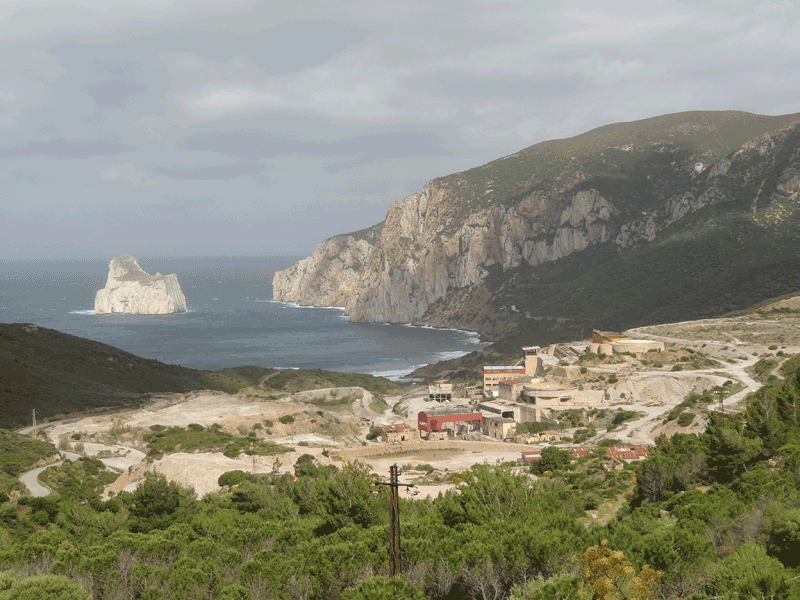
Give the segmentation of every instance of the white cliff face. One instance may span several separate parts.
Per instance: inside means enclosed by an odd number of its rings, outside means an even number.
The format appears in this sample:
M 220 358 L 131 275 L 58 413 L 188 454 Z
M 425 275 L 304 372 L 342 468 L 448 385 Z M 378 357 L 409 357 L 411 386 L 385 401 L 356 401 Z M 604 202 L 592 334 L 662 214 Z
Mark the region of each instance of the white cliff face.
M 165 275 L 158 274 L 150 275 L 141 269 L 136 259 L 128 255 L 122 255 L 111 260 L 109 264 L 109 274 L 105 287 L 97 292 L 95 300 L 95 312 L 99 314 L 106 313 L 151 314 L 167 314 L 186 311 L 186 301 L 175 274 Z
M 368 241 L 355 239 L 351 236 L 342 236 L 324 241 L 318 244 L 313 254 L 285 270 L 277 272 L 273 279 L 273 298 L 278 301 L 295 302 L 302 305 L 313 306 L 335 306 L 344 308 L 348 315 L 358 295 L 362 269 L 374 248 Z
M 443 234 L 447 221 L 439 216 L 439 205 L 447 200 L 447 192 L 428 183 L 423 190 L 391 205 L 379 238 L 373 243 L 348 236 L 332 238 L 319 244 L 312 255 L 286 270 L 276 273 L 273 280 L 274 299 L 307 305 L 343 307 L 353 320 L 376 322 L 416 322 L 435 302 L 446 298 L 454 289 L 471 288 L 480 285 L 492 265 L 499 264 L 505 269 L 512 268 L 525 261 L 533 265 L 557 259 L 609 239 L 610 222 L 615 210 L 596 190 L 578 191 L 560 212 L 541 197 L 529 198 L 516 207 L 492 206 L 468 215 L 457 231 Z

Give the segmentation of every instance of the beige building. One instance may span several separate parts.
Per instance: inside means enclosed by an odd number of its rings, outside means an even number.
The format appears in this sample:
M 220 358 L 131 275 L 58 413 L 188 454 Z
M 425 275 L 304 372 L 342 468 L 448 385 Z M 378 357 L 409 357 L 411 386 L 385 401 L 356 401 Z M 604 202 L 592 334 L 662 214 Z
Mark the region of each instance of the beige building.
M 515 421 L 511 418 L 504 417 L 494 415 L 496 416 L 485 416 L 483 422 L 483 433 L 488 436 L 498 440 L 502 440 L 511 436 L 515 426 Z
M 525 367 L 521 365 L 516 366 L 483 366 L 483 385 L 484 391 L 496 395 L 499 393 L 499 382 L 511 379 L 517 379 L 525 374 Z

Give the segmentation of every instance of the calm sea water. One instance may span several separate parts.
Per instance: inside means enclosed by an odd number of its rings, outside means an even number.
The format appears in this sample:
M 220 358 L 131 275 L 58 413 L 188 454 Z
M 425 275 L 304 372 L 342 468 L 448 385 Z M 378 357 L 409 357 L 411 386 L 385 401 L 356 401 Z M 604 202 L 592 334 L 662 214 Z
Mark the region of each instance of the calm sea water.
M 142 357 L 198 369 L 251 365 L 278 368 L 313 368 L 368 373 L 397 378 L 421 365 L 462 355 L 484 346 L 474 333 L 397 325 L 349 323 L 341 310 L 299 307 L 273 301 L 271 283 L 274 272 L 295 263 L 295 258 L 263 257 L 139 259 L 140 266 L 149 273 L 176 273 L 187 302 L 188 312 L 171 315 L 94 315 L 94 293 L 106 284 L 108 260 L 65 261 L 0 261 L 0 322 L 12 323 L 27 322 L 112 345 Z

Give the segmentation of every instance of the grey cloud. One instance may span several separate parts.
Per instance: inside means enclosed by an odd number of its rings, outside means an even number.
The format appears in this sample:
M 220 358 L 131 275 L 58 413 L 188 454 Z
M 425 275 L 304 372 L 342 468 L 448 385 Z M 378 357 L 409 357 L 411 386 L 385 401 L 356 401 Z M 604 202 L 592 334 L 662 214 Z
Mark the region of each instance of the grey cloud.
M 215 151 L 226 155 L 247 158 L 263 158 L 294 154 L 300 154 L 319 157 L 341 157 L 366 156 L 373 160 L 411 156 L 441 156 L 451 153 L 443 147 L 442 140 L 431 134 L 411 131 L 400 131 L 368 134 L 327 141 L 316 140 L 308 141 L 286 136 L 274 135 L 270 131 L 258 130 L 235 129 L 220 132 L 195 134 L 184 139 L 181 144 L 188 150 L 201 151 Z
M 119 108 L 123 108 L 127 106 L 133 97 L 144 95 L 147 91 L 147 88 L 140 84 L 133 82 L 122 80 L 112 80 L 110 81 L 103 81 L 91 84 L 84 88 L 86 92 L 94 99 L 96 103 L 102 106 L 113 106 Z
M 569 79 L 554 79 L 542 81 L 524 80 L 513 80 L 493 79 L 489 80 L 475 79 L 462 79 L 460 80 L 447 80 L 440 82 L 441 89 L 444 94 L 452 96 L 471 97 L 540 97 L 545 98 L 556 97 L 575 93 L 578 89 L 577 83 Z
M 116 141 L 104 140 L 82 141 L 75 141 L 63 139 L 58 139 L 48 142 L 31 142 L 7 148 L 0 148 L 0 158 L 24 157 L 42 155 L 58 158 L 67 158 L 71 159 L 80 158 L 84 159 L 94 156 L 102 156 L 119 154 L 134 149 L 134 147 Z
M 169 167 L 158 167 L 154 170 L 160 174 L 174 179 L 195 180 L 231 180 L 236 178 L 258 174 L 263 168 L 257 163 L 248 162 L 225 165 L 216 165 L 193 168 Z
M 229 32 L 170 31 L 134 36 L 125 41 L 110 43 L 83 43 L 69 42 L 54 47 L 54 53 L 63 58 L 64 62 L 74 67 L 80 67 L 80 63 L 96 62 L 103 57 L 120 57 L 120 61 L 128 62 L 131 56 L 136 56 L 140 65 L 159 65 L 159 55 L 164 52 L 191 52 L 213 61 L 226 62 L 240 55 L 247 55 L 253 63 L 263 68 L 267 74 L 282 74 L 296 71 L 323 63 L 352 45 L 366 40 L 370 32 L 362 28 L 334 21 L 298 21 L 285 23 L 267 28 L 257 33 L 246 35 Z M 148 74 L 152 74 L 153 70 L 148 69 Z

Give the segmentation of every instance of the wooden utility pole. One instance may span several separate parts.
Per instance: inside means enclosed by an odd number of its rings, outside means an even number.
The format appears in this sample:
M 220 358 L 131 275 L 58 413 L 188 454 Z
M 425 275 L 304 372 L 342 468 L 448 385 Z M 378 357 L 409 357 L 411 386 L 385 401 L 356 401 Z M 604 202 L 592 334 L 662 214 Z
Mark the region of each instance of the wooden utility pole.
M 407 488 L 416 487 L 412 484 L 403 484 L 399 483 L 399 470 L 396 464 L 390 467 L 390 482 L 376 482 L 381 486 L 385 485 L 389 487 L 390 495 L 390 529 L 389 552 L 389 571 L 390 577 L 395 577 L 401 570 L 400 533 L 399 500 L 399 487 L 405 487 Z
M 37 434 L 37 425 L 36 420 L 35 409 L 32 409 L 32 435 L 34 439 L 36 438 Z

